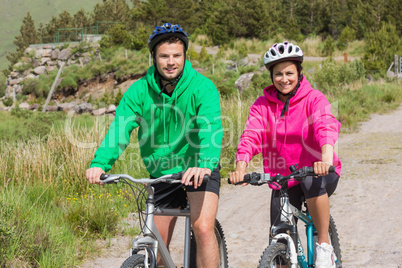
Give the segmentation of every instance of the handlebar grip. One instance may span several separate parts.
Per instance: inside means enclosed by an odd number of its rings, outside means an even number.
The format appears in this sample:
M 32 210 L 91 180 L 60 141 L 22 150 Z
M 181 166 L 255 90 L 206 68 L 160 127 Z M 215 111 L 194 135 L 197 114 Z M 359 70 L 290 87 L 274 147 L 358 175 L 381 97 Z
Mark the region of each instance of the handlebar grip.
M 253 174 L 245 174 L 243 178 L 243 181 L 238 182 L 233 185 L 236 185 L 244 183 L 249 183 L 251 181 L 252 175 Z M 230 178 L 227 179 L 228 184 L 232 184 L 230 180 Z

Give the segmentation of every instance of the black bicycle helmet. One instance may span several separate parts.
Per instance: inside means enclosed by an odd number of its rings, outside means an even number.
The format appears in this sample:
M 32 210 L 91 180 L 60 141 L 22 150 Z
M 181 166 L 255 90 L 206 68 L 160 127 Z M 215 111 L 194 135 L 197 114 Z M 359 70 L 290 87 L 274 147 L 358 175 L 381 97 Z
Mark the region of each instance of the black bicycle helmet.
M 185 47 L 185 51 L 187 51 L 189 42 L 188 36 L 186 32 L 177 24 L 173 25 L 169 23 L 165 23 L 164 25 L 155 27 L 154 31 L 153 32 L 149 37 L 148 42 L 148 46 L 151 53 L 152 53 L 157 43 L 163 39 L 172 36 L 179 38 L 184 43 Z

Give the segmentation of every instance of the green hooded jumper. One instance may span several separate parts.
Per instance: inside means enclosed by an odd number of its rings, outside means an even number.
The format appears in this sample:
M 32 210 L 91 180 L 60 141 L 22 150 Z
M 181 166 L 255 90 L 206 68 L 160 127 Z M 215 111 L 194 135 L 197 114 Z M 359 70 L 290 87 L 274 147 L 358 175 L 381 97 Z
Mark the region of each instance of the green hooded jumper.
M 220 113 L 219 93 L 213 83 L 193 69 L 190 62 L 186 61 L 182 76 L 175 88 L 171 97 L 161 92 L 159 79 L 155 74 L 155 67 L 151 66 L 148 70 L 146 76 L 135 82 L 124 95 L 116 111 L 115 117 L 101 145 L 96 151 L 94 159 L 91 163 L 91 167 L 100 167 L 107 173 L 114 163 L 129 144 L 131 132 L 138 127 L 138 140 L 143 161 L 150 175 L 157 177 L 168 174 L 176 173 L 191 167 L 197 167 L 213 169 L 217 167 L 219 161 L 223 134 Z

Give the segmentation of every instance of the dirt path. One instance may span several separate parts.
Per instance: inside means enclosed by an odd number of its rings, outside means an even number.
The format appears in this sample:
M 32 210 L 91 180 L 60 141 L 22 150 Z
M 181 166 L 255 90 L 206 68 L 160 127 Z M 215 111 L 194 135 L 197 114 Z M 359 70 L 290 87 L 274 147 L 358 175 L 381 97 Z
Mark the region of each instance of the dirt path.
M 335 193 L 331 198 L 331 213 L 335 219 L 340 237 L 344 267 L 389 267 L 402 268 L 402 197 L 402 106 L 397 110 L 387 115 L 374 115 L 371 120 L 362 124 L 359 133 L 341 135 L 339 141 L 339 154 L 343 167 L 341 180 Z M 261 254 L 268 243 L 270 190 L 266 187 L 257 187 L 249 186 L 243 187 L 226 185 L 221 188 L 221 194 L 218 218 L 225 232 L 228 249 L 230 267 L 237 268 L 256 267 Z M 126 238 L 110 240 L 111 248 L 106 251 L 111 253 L 103 258 L 88 261 L 83 267 L 87 268 L 94 267 L 120 267 L 121 262 L 126 258 L 130 241 Z M 180 252 L 182 242 L 181 232 L 183 224 L 179 220 L 172 246 L 172 251 Z M 180 266 L 181 257 L 179 253 L 174 256 Z

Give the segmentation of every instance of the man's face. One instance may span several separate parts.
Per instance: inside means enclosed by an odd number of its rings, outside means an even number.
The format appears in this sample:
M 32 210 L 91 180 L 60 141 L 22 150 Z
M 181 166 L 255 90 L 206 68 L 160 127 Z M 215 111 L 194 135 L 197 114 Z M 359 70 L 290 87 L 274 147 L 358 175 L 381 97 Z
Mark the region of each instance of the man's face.
M 157 46 L 154 53 L 156 53 L 155 57 L 157 65 L 157 69 L 160 74 L 167 80 L 172 80 L 176 78 L 182 71 L 184 67 L 185 56 L 184 55 L 184 46 L 180 41 L 175 43 L 163 43 Z

